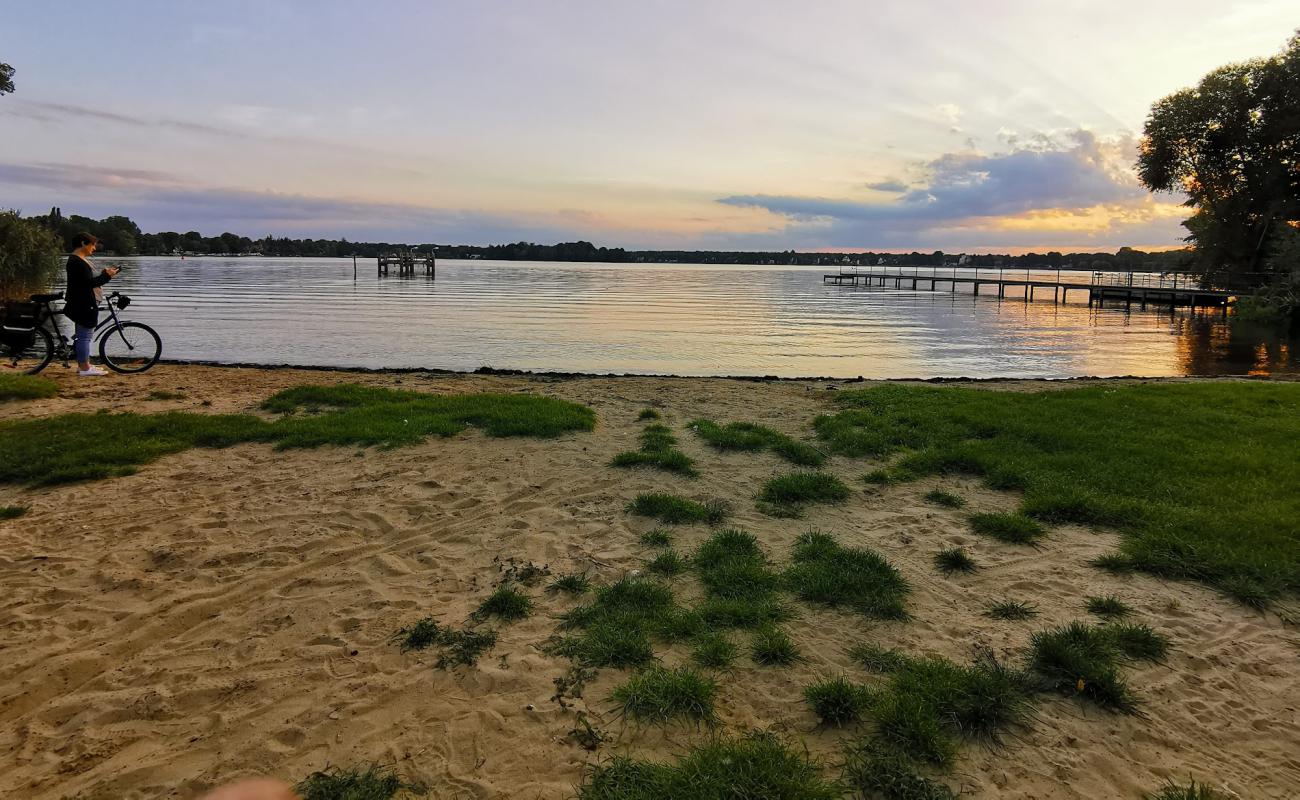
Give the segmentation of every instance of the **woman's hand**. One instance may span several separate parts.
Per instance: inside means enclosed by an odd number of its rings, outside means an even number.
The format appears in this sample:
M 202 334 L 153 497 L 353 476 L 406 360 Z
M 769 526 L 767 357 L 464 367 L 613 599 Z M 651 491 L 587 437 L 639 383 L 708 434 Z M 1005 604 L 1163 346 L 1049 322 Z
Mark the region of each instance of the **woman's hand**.
M 114 266 L 108 266 L 104 271 L 110 278 L 115 277 L 120 271 L 120 267 Z

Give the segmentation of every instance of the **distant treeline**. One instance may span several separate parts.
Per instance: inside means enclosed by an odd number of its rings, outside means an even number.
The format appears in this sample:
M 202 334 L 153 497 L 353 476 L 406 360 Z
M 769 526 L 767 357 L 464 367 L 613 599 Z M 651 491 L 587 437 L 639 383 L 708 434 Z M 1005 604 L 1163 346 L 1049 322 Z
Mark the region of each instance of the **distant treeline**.
M 1190 251 L 1146 252 L 1125 247 L 1114 253 L 1029 253 L 1024 255 L 928 253 L 868 253 L 652 250 L 629 251 L 622 248 L 597 247 L 584 241 L 547 245 L 524 242 L 488 246 L 373 242 L 352 242 L 345 239 L 296 239 L 266 236 L 257 240 L 227 232 L 209 238 L 196 231 L 145 233 L 127 216 L 112 216 L 99 220 L 77 215 L 64 216 L 57 206 L 46 215 L 30 217 L 57 232 L 69 246 L 73 235 L 86 230 L 100 239 L 104 250 L 117 255 L 241 255 L 364 258 L 404 251 L 434 253 L 441 258 L 539 261 L 580 261 L 584 262 L 815 265 L 825 266 L 891 264 L 943 266 L 964 258 L 968 266 L 995 267 L 1044 266 L 1083 269 L 1142 269 L 1175 270 L 1188 268 L 1192 260 Z

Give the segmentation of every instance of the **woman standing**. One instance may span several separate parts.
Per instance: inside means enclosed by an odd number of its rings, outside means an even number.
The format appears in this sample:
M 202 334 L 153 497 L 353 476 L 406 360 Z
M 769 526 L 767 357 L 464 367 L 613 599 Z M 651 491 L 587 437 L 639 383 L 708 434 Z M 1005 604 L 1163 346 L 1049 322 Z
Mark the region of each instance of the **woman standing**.
M 73 238 L 74 250 L 66 263 L 67 284 L 63 314 L 75 323 L 74 350 L 79 369 L 77 375 L 85 377 L 103 376 L 108 373 L 94 366 L 89 363 L 91 339 L 98 320 L 98 302 L 97 289 L 117 275 L 120 268 L 110 266 L 96 275 L 88 260 L 99 244 L 98 238 L 88 233 L 80 233 Z

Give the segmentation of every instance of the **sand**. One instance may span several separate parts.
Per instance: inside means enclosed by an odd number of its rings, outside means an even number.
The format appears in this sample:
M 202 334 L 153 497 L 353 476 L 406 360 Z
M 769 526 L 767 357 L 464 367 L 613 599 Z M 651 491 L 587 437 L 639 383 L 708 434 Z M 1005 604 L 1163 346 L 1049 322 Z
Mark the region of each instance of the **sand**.
M 1146 714 L 1116 716 L 1065 698 L 1043 698 L 1031 726 L 998 748 L 964 747 L 950 784 L 976 798 L 1137 798 L 1169 779 L 1199 778 L 1241 798 L 1279 798 L 1300 795 L 1300 632 L 1275 614 L 1252 612 L 1199 585 L 1108 575 L 1085 565 L 1117 544 L 1114 534 L 1061 526 L 1037 549 L 1002 545 L 969 534 L 959 513 L 926 505 L 919 496 L 936 486 L 961 493 L 975 510 L 1010 510 L 1018 499 L 967 480 L 934 479 L 888 488 L 859 488 L 843 506 L 814 508 L 804 520 L 776 520 L 758 514 L 751 499 L 762 480 L 787 466 L 771 454 L 717 454 L 680 428 L 693 417 L 756 421 L 800 437 L 829 402 L 832 383 L 660 378 L 572 378 L 324 372 L 161 365 L 145 375 L 88 381 L 50 370 L 66 390 L 59 399 L 0 404 L 1 419 L 98 409 L 243 411 L 285 386 L 349 381 L 435 392 L 532 391 L 585 403 L 599 413 L 597 431 L 553 440 L 490 439 L 474 432 L 388 451 L 333 447 L 285 453 L 255 444 L 169 455 L 128 477 L 41 490 L 0 487 L 0 503 L 30 506 L 29 515 L 0 526 L 0 796 L 8 798 L 190 798 L 235 777 L 266 775 L 293 781 L 329 764 L 386 761 L 446 798 L 570 797 L 586 764 L 613 753 L 665 759 L 709 734 L 689 728 L 638 728 L 617 718 L 607 697 L 626 674 L 604 669 L 576 706 L 613 739 L 594 755 L 565 739 L 575 717 L 550 699 L 567 662 L 539 649 L 571 602 L 533 588 L 537 614 L 501 628 L 499 645 L 473 668 L 436 670 L 434 653 L 401 654 L 389 640 L 396 629 L 426 615 L 457 626 L 490 591 L 506 558 L 546 564 L 554 574 L 583 569 L 606 581 L 641 566 L 650 553 L 636 538 L 654 525 L 622 511 L 636 493 L 656 489 L 733 499 L 736 524 L 754 533 L 780 563 L 794 535 L 812 526 L 884 553 L 913 584 L 909 623 L 870 623 L 857 615 L 805 608 L 789 629 L 808 660 L 788 670 L 756 667 L 745 658 L 721 677 L 720 716 L 725 730 L 772 728 L 833 763 L 846 732 L 819 728 L 800 695 L 807 683 L 840 673 L 867 679 L 843 652 L 858 640 L 966 661 L 977 644 L 1019 661 L 1033 629 L 1084 618 L 1083 596 L 1115 593 L 1174 642 L 1169 661 L 1127 671 Z M 639 408 L 658 406 L 704 474 L 699 480 L 605 466 L 615 452 L 635 447 Z M 1034 601 L 1042 615 L 1030 623 L 995 622 L 980 615 L 986 603 L 1009 596 Z M 935 550 L 964 545 L 984 568 L 972 575 L 944 578 L 931 565 Z M 833 459 L 828 469 L 851 481 L 870 462 Z M 678 546 L 687 549 L 708 535 L 703 525 L 677 528 Z M 184 400 L 148 400 L 154 390 L 183 392 Z M 669 665 L 685 661 L 683 647 L 663 654 Z M 694 579 L 674 581 L 688 595 Z

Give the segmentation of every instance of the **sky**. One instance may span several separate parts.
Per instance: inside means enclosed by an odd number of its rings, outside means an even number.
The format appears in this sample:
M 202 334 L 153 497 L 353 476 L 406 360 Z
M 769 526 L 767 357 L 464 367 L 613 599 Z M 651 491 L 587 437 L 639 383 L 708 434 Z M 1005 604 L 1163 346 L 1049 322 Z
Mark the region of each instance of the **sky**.
M 1223 64 L 1277 53 L 1300 23 L 1295 1 L 1124 0 L 840 2 L 836 0 L 641 0 L 434 0 L 78 1 L 6 3 L 0 15 L 0 60 L 15 67 L 15 93 L 0 97 L 0 206 L 38 214 L 57 204 L 67 214 L 131 216 L 143 229 L 442 244 L 585 241 L 624 248 L 1004 252 L 1170 248 L 1181 244 L 1181 196 L 1153 196 L 1137 183 L 1131 164 L 1150 104 Z

